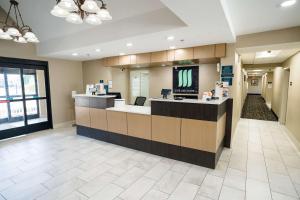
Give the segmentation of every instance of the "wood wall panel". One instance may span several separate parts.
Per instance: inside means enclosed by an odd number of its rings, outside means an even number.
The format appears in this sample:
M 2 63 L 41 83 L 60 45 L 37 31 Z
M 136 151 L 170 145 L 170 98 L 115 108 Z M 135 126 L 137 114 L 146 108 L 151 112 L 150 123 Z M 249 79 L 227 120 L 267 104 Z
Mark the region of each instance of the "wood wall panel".
M 109 111 L 107 109 L 107 127 L 108 131 L 121 134 L 127 135 L 127 116 L 125 112 Z
M 167 60 L 170 61 L 175 61 L 175 50 L 168 50 L 167 53 Z
M 130 55 L 130 64 L 136 64 L 136 55 Z
M 106 110 L 104 109 L 90 108 L 90 114 L 91 124 L 91 128 L 93 128 L 103 130 L 107 130 L 107 121 Z
M 139 114 L 127 113 L 127 119 L 128 131 L 128 135 L 135 137 L 151 140 L 151 115 L 145 115 Z
M 181 60 L 189 60 L 194 58 L 194 48 L 185 48 L 183 49 L 176 49 L 175 52 L 175 59 L 176 61 Z
M 79 125 L 87 127 L 90 127 L 90 114 L 89 109 L 90 108 L 86 107 L 75 106 L 75 110 L 76 124 Z
M 225 135 L 226 119 L 226 113 L 225 113 L 221 116 L 223 117 L 220 117 L 217 123 L 217 128 L 216 143 L 216 151 L 222 142 Z
M 117 56 L 113 56 L 115 57 L 111 57 L 107 58 L 106 62 L 107 64 L 107 66 L 115 66 L 119 65 L 119 57 Z
M 176 145 L 180 146 L 180 134 L 181 120 L 180 118 L 168 117 L 162 116 L 152 115 L 152 140 L 155 141 L 170 144 Z
M 217 122 L 204 121 L 200 120 L 186 119 L 182 119 L 181 130 L 181 146 L 190 148 L 194 149 L 207 151 L 215 153 L 216 151 L 216 142 L 217 126 Z
M 158 52 L 152 52 L 151 55 L 151 63 L 160 62 L 164 62 L 168 61 L 168 58 L 167 51 L 160 51 Z
M 136 64 L 141 64 L 150 63 L 151 61 L 151 53 L 144 53 L 140 54 L 137 54 L 136 57 Z
M 194 50 L 194 59 L 196 59 L 211 58 L 215 57 L 215 45 L 205 45 L 207 46 L 203 46 L 195 47 Z
M 119 65 L 127 65 L 131 64 L 131 62 L 130 55 L 126 55 L 124 56 L 120 56 L 119 59 Z
M 215 57 L 220 58 L 225 57 L 226 55 L 226 44 L 216 44 L 215 47 Z

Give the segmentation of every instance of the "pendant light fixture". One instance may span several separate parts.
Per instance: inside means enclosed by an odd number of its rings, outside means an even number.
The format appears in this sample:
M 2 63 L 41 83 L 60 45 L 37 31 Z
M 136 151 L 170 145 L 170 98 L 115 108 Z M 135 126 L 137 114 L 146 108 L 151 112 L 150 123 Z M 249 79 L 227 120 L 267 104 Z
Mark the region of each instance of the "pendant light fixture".
M 50 13 L 54 16 L 62 18 L 65 18 L 66 21 L 75 24 L 81 24 L 85 22 L 92 25 L 99 25 L 101 24 L 103 20 L 111 20 L 112 18 L 109 12 L 106 7 L 106 4 L 102 1 L 104 0 L 56 0 L 56 4 L 53 8 Z M 97 2 L 100 2 L 100 7 Z
M 19 43 L 25 43 L 29 42 L 34 43 L 38 43 L 39 41 L 35 34 L 33 33 L 31 28 L 27 25 L 24 25 L 24 24 L 18 5 L 20 4 L 15 0 L 10 0 L 10 7 L 5 19 L 5 21 L 1 28 L 1 25 L 0 28 L 0 39 L 8 40 L 12 40 Z M 8 23 L 11 11 L 12 13 L 14 22 L 11 24 Z

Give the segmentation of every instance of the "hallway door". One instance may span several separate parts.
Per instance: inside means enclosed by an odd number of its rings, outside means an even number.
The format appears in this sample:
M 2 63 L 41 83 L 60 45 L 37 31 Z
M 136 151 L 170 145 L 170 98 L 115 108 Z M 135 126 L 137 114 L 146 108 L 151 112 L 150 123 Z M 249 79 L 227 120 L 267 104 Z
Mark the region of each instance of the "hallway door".
M 281 106 L 279 121 L 281 124 L 285 124 L 286 122 L 287 105 L 288 98 L 289 82 L 290 71 L 288 70 L 284 70 L 283 73 L 282 89 Z

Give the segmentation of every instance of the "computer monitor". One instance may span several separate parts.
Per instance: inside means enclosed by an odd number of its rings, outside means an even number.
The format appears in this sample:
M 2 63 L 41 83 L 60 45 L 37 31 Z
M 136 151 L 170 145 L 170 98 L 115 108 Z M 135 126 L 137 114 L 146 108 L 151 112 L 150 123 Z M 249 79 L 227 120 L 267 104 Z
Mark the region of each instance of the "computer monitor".
M 170 95 L 172 90 L 170 89 L 162 89 L 161 91 L 161 95 L 163 95 L 163 98 L 166 99 L 168 95 Z

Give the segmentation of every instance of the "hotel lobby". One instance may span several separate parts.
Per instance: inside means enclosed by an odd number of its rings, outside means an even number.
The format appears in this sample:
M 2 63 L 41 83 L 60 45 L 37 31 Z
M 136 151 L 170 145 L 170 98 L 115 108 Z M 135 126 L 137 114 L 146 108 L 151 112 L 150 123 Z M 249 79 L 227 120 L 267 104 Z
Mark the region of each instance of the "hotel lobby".
M 0 7 L 0 200 L 209 200 L 300 200 L 300 108 L 297 104 L 300 100 L 300 0 L 187 0 L 61 0 L 41 1 L 1 0 Z

